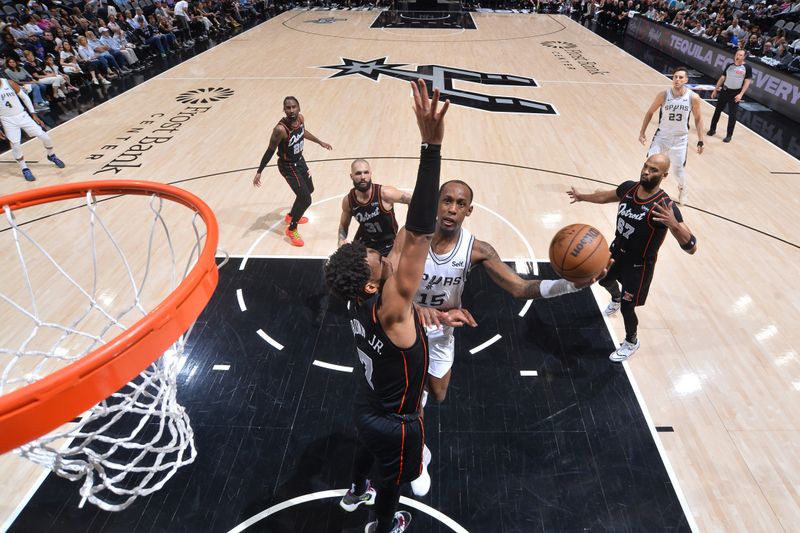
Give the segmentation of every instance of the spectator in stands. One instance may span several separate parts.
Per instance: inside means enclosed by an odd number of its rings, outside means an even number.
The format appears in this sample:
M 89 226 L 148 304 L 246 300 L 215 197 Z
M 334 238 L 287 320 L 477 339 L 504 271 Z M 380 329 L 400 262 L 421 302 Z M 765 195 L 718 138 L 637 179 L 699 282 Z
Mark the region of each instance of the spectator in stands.
M 10 20 L 10 25 L 8 29 L 11 35 L 17 40 L 26 39 L 28 34 L 20 25 L 20 23 L 18 19 L 12 17 Z
M 59 54 L 61 67 L 65 73 L 71 76 L 72 83 L 78 83 L 78 81 L 85 81 L 86 79 L 85 75 L 79 63 L 72 46 L 69 40 L 65 40 L 62 44 Z M 95 71 L 91 71 L 91 77 L 94 84 L 99 84 Z
M 794 57 L 789 51 L 785 44 L 781 44 L 778 48 L 774 56 L 777 61 L 779 61 L 779 65 L 782 67 L 787 67 L 793 61 Z
M 178 46 L 177 38 L 173 30 L 174 30 L 171 19 L 168 17 L 164 17 L 157 21 L 153 14 L 148 17 L 148 23 L 152 26 L 157 28 L 160 34 L 164 36 L 169 47 L 174 50 L 177 50 Z M 193 41 L 189 40 L 182 45 L 187 48 L 193 46 Z
M 124 75 L 132 72 L 124 66 L 126 62 L 124 56 L 118 51 L 113 50 L 101 42 L 92 31 L 87 30 L 85 34 L 88 44 L 94 52 L 98 58 L 104 59 L 110 68 L 112 68 L 117 74 Z
M 97 77 L 102 84 L 109 84 L 108 80 L 116 77 L 109 69 L 109 64 L 105 58 L 96 54 L 85 36 L 79 36 L 77 50 L 79 58 L 87 65 L 87 69 L 91 72 L 98 70 L 99 74 L 93 76 L 93 82 L 96 86 Z
M 106 27 L 99 28 L 100 36 L 99 42 L 108 49 L 108 50 L 123 67 L 131 67 L 136 70 L 139 70 L 139 67 L 134 65 L 137 63 L 138 59 L 134 51 L 123 46 L 120 41 L 111 35 L 109 29 Z
M 5 61 L 6 67 L 4 72 L 5 76 L 20 85 L 25 91 L 33 96 L 33 103 L 37 111 L 44 111 L 49 109 L 49 106 L 42 96 L 42 88 L 47 86 L 40 86 L 28 71 L 22 68 L 14 58 L 8 57 Z
M 143 16 L 139 16 L 136 21 L 138 28 L 137 32 L 140 38 L 148 45 L 155 47 L 158 51 L 162 59 L 166 59 L 169 46 L 166 36 L 159 33 L 157 28 L 151 25 L 145 20 Z
M 43 71 L 46 76 L 51 77 L 57 77 L 63 79 L 62 90 L 67 93 L 72 93 L 78 91 L 78 88 L 73 85 L 70 76 L 61 70 L 55 61 L 55 56 L 49 53 L 45 58 Z

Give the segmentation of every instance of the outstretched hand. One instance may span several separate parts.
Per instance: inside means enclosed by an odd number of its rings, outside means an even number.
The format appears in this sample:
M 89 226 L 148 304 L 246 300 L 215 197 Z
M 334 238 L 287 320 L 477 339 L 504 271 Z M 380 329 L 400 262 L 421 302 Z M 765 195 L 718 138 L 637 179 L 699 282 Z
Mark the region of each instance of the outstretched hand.
M 574 187 L 571 187 L 571 189 L 567 191 L 567 193 L 571 199 L 570 203 L 574 203 L 579 202 L 581 201 L 580 196 L 580 195 Z
M 676 227 L 679 224 L 674 214 L 672 207 L 673 202 L 670 201 L 668 204 L 666 200 L 665 201 L 654 204 L 652 210 L 652 220 L 662 224 L 668 228 Z
M 416 116 L 421 136 L 422 142 L 432 144 L 441 144 L 444 136 L 444 117 L 449 107 L 450 101 L 446 100 L 439 111 L 438 107 L 439 105 L 440 92 L 438 88 L 433 88 L 433 99 L 429 98 L 425 81 L 419 78 L 416 82 L 411 82 L 414 101 L 413 105 L 413 109 Z

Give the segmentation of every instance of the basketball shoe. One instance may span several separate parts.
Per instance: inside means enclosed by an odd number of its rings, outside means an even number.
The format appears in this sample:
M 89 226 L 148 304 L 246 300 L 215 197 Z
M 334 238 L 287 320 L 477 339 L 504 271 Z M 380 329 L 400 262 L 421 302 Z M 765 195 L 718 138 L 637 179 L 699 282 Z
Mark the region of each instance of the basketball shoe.
M 408 529 L 411 519 L 411 515 L 406 511 L 399 511 L 395 513 L 394 520 L 394 526 L 390 532 L 391 533 L 402 533 Z M 365 533 L 372 533 L 377 532 L 378 522 L 377 520 L 367 524 L 365 528 Z
M 284 221 L 287 225 L 291 223 L 292 219 L 292 218 L 290 214 L 286 214 L 284 218 Z M 308 218 L 304 216 L 302 216 L 299 221 L 298 223 L 301 224 L 305 224 L 308 222 Z
M 682 206 L 684 206 L 688 201 L 688 191 L 687 191 L 685 186 L 679 186 L 678 188 L 679 192 L 679 196 L 678 203 Z
M 290 239 L 290 242 L 293 246 L 300 247 L 304 246 L 304 242 L 301 237 L 299 233 L 296 229 L 292 230 L 287 226 L 285 231 L 285 235 Z
M 629 358 L 637 351 L 640 346 L 640 341 L 637 339 L 636 343 L 631 343 L 626 340 L 624 340 L 616 351 L 609 355 L 609 359 L 614 362 L 623 362 Z
M 419 497 L 424 496 L 429 492 L 431 485 L 431 478 L 428 472 L 428 466 L 430 463 L 432 458 L 432 454 L 429 448 L 425 444 L 423 451 L 423 463 L 422 474 L 416 479 L 411 482 L 412 491 L 414 495 Z
M 618 312 L 621 306 L 621 301 L 619 302 L 612 300 L 610 302 L 604 311 L 605 316 L 612 316 Z
M 55 154 L 47 155 L 47 159 L 57 166 L 59 168 L 65 168 L 65 165 L 63 161 L 58 158 Z
M 364 505 L 370 506 L 374 505 L 376 497 L 376 491 L 372 488 L 371 483 L 367 480 L 367 489 L 363 494 L 359 495 L 354 494 L 354 487 L 352 486 L 340 501 L 340 507 L 348 512 L 354 512 L 359 506 Z
M 29 168 L 24 168 L 23 170 L 22 168 L 22 173 L 25 180 L 31 182 L 36 180 L 32 172 Z

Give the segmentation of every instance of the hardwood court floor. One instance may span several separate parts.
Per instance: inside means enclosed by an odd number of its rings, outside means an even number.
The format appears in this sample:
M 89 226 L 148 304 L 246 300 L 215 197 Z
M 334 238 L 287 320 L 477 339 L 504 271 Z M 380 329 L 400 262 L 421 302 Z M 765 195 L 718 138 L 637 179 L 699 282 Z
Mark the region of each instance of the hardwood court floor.
M 415 177 L 418 136 L 409 108 L 409 90 L 402 80 L 383 75 L 374 80 L 359 74 L 328 79 L 337 71 L 318 67 L 344 64 L 342 58 L 365 62 L 382 59 L 412 73 L 419 64 L 534 78 L 539 87 L 482 86 L 455 80 L 454 89 L 549 102 L 559 115 L 501 114 L 454 105 L 448 118 L 443 176 L 463 178 L 474 187 L 478 206 L 466 226 L 508 258 L 545 257 L 550 238 L 560 226 L 579 221 L 592 224 L 612 236 L 615 207 L 570 203 L 564 191 L 573 186 L 581 190 L 605 189 L 637 177 L 646 151 L 636 140 L 642 116 L 657 91 L 667 87 L 664 77 L 566 17 L 475 14 L 477 30 L 374 30 L 369 27 L 376 13 L 333 12 L 335 22 L 326 25 L 313 22 L 332 13 L 291 11 L 222 44 L 50 132 L 68 168 L 60 171 L 42 164 L 32 166 L 40 181 L 29 186 L 8 169 L 0 181 L 0 193 L 52 183 L 101 178 L 147 179 L 177 183 L 204 198 L 215 209 L 221 225 L 221 247 L 232 254 L 326 256 L 334 249 L 339 200 L 347 191 L 349 162 L 358 156 L 371 159 L 376 181 L 410 188 Z M 800 366 L 796 325 L 800 292 L 792 281 L 800 255 L 797 221 L 799 162 L 740 126 L 731 144 L 723 144 L 719 136 L 706 141 L 706 154 L 689 154 L 690 202 L 682 211 L 699 242 L 699 253 L 689 257 L 670 238 L 663 248 L 648 304 L 640 311 L 642 348 L 627 365 L 655 426 L 671 426 L 676 431 L 657 435 L 688 503 L 688 512 L 701 530 L 790 531 L 800 519 L 800 496 L 793 481 L 800 470 Z M 317 185 L 303 249 L 293 249 L 282 239 L 280 221 L 291 202 L 291 192 L 271 166 L 261 190 L 253 191 L 250 181 L 287 93 L 299 97 L 309 130 L 335 147 L 331 153 L 307 142 L 305 154 Z M 14 508 L 25 473 L 14 457 L 3 456 L 6 515 Z M 222 99 L 207 103 L 183 103 L 208 90 Z M 24 146 L 29 159 L 45 159 L 36 141 Z M 620 338 L 622 320 L 611 320 L 612 331 Z M 704 120 L 707 126 L 713 109 L 703 104 Z M 600 305 L 606 304 L 604 290 L 595 288 Z M 664 187 L 675 194 L 671 179 Z

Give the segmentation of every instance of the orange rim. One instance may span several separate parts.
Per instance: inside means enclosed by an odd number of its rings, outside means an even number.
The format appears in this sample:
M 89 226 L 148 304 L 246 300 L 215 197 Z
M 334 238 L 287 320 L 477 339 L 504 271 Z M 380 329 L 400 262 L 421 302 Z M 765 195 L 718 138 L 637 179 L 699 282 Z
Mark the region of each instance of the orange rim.
M 208 303 L 217 285 L 218 275 L 215 256 L 218 240 L 217 220 L 208 205 L 195 195 L 173 186 L 145 181 L 121 180 L 107 180 L 66 184 L 40 188 L 0 197 L 0 206 L 7 206 L 12 210 L 85 196 L 90 190 L 94 196 L 121 195 L 155 195 L 181 204 L 199 213 L 206 226 L 206 241 L 195 265 L 174 291 L 144 317 L 106 344 L 67 366 L 31 384 L 0 397 L 0 455 L 45 434 L 76 417 L 120 389 L 156 359 L 188 329 Z

